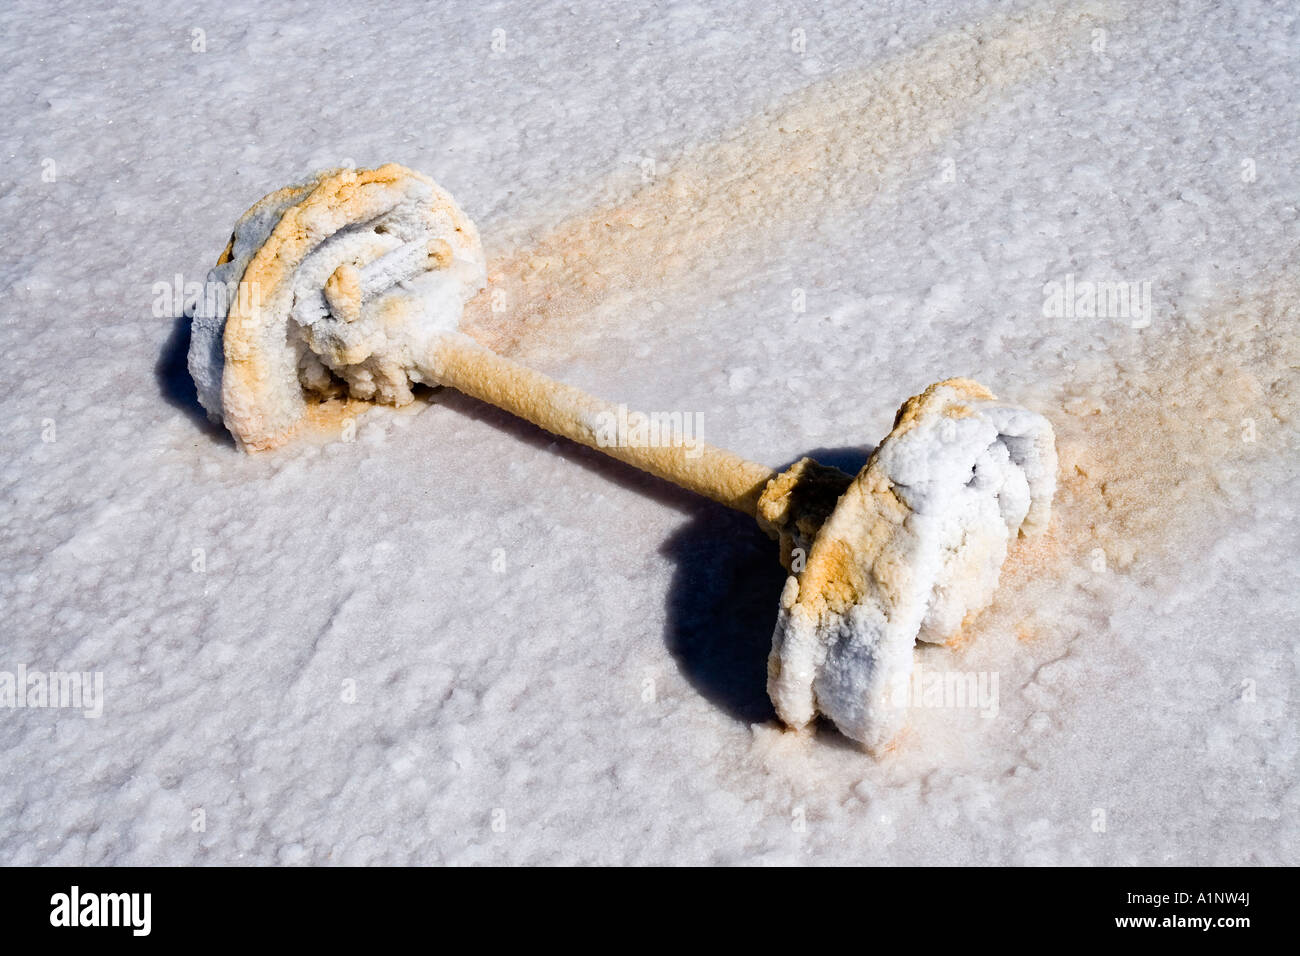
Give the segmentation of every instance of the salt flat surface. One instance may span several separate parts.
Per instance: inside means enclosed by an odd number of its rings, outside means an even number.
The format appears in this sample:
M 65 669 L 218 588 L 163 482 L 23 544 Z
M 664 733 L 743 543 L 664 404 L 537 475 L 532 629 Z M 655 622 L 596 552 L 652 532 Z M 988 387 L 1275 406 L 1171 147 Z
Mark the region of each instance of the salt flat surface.
M 1181 4 L 801 3 L 725 11 L 687 2 L 406 4 L 369 18 L 348 7 L 234 3 L 6 6 L 0 52 L 3 396 L 0 400 L 0 670 L 102 674 L 102 717 L 70 708 L 0 707 L 0 860 L 9 863 L 1297 863 L 1297 381 L 1300 260 L 1300 11 L 1285 3 Z M 246 457 L 203 422 L 184 372 L 185 325 L 154 285 L 202 280 L 247 205 L 320 166 L 388 161 L 428 172 L 478 221 L 507 311 L 470 314 L 476 336 L 561 378 L 637 407 L 702 413 L 705 439 L 775 466 L 807 454 L 856 469 L 906 397 L 938 378 L 967 374 L 1051 417 L 1060 438 L 1062 481 L 1052 533 L 1011 557 L 996 604 L 951 646 L 917 651 L 923 672 L 997 676 L 996 708 L 918 706 L 894 752 L 873 760 L 828 727 L 809 738 L 781 732 L 764 692 L 764 664 L 783 576 L 773 545 L 748 521 L 446 391 L 360 417 L 353 442 L 325 433 L 273 454 Z M 1046 286 L 1065 282 L 1149 283 L 1150 316 L 1045 314 Z

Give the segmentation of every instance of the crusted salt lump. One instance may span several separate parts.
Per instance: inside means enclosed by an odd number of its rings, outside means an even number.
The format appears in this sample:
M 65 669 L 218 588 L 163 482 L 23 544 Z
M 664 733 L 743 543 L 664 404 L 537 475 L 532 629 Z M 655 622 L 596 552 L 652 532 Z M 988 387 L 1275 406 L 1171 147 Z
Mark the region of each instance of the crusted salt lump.
M 813 540 L 804 568 L 788 578 L 782 594 L 768 667 L 768 692 L 782 721 L 795 728 L 807 727 L 820 712 L 845 734 L 874 751 L 888 745 L 902 725 L 915 641 L 942 642 L 959 629 L 964 619 L 990 604 L 1011 537 L 1043 531 L 1049 520 L 1056 473 L 1055 439 L 1049 422 L 1037 413 L 999 402 L 977 382 L 957 378 L 936 384 L 903 405 L 892 430 L 847 489 Z
M 428 373 L 437 339 L 457 328 L 464 303 L 486 284 L 485 261 L 477 230 L 448 194 L 426 177 L 393 163 L 373 170 L 332 170 L 267 196 L 241 218 L 226 252 L 212 272 L 193 319 L 189 367 L 208 415 L 223 422 L 245 450 L 274 448 L 288 439 L 315 399 L 340 395 L 396 405 L 410 402 L 412 383 L 434 384 Z
M 188 354 L 188 367 L 195 384 L 199 401 L 213 422 L 222 423 L 221 385 L 224 362 L 224 332 L 230 301 L 239 291 L 239 281 L 252 257 L 265 242 L 285 211 L 312 191 L 324 176 L 334 171 L 320 172 L 304 182 L 271 193 L 253 206 L 238 220 L 229 243 L 215 266 L 207 275 L 202 294 L 194 308 L 191 319 L 191 339 Z

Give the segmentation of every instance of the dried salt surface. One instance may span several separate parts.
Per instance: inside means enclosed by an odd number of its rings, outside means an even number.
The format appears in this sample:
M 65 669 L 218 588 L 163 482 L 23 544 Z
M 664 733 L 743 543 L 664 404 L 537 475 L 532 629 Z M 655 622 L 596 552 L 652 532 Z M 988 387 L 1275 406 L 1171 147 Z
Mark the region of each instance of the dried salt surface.
M 580 5 L 487 6 L 433 36 L 419 7 L 398 8 L 381 32 L 340 11 L 302 21 L 236 3 L 205 19 L 206 53 L 192 53 L 180 7 L 119 8 L 55 26 L 20 6 L 0 50 L 9 82 L 0 94 L 11 145 L 5 313 L 0 603 L 7 626 L 0 668 L 102 670 L 106 700 L 98 721 L 57 710 L 1 710 L 0 849 L 11 862 L 1296 862 L 1295 420 L 1297 16 L 1286 8 L 1247 2 L 1185 4 L 1174 14 L 1121 3 L 1093 12 L 1052 4 L 1013 20 L 991 2 L 716 12 L 677 2 L 640 14 Z M 1049 416 L 1061 442 L 1061 483 L 1049 535 L 1012 551 L 995 603 L 954 644 L 917 650 L 921 673 L 998 676 L 997 709 L 916 706 L 893 752 L 874 761 L 826 728 L 810 739 L 779 732 L 763 692 L 763 668 L 783 575 L 769 542 L 742 518 L 673 492 L 452 395 L 358 418 L 355 442 L 319 440 L 249 458 L 200 425 L 166 319 L 150 315 L 153 282 L 202 278 L 237 215 L 267 190 L 348 158 L 364 166 L 391 159 L 431 174 L 477 222 L 525 333 L 505 314 L 478 313 L 480 334 L 595 392 L 650 408 L 704 412 L 706 438 L 775 465 L 806 453 L 851 466 L 884 434 L 900 399 L 943 375 L 967 374 Z M 907 69 L 973 31 L 991 49 L 1029 29 L 1028 57 L 988 87 L 909 86 Z M 1067 277 L 1152 282 L 1152 322 L 1043 316 L 1043 284 Z M 657 191 L 678 166 L 704 177 L 736 171 L 723 205 L 677 209 L 603 244 L 598 220 Z M 762 116 L 781 115 L 793 95 L 807 103 L 810 134 L 836 149 L 856 141 L 864 177 L 834 162 L 791 185 Z M 892 133 L 820 117 L 866 101 L 899 121 Z M 515 264 L 574 249 L 551 282 Z M 218 129 L 221 150 L 178 149 L 193 129 Z M 754 165 L 727 159 L 728 134 L 751 144 Z M 319 74 L 319 37 L 335 37 L 332 72 Z M 429 96 L 410 97 L 411 77 L 428 77 Z M 794 27 L 809 37 L 802 57 L 789 49 Z
M 1074 8 L 1028 7 L 938 35 L 916 48 L 863 69 L 849 70 L 803 88 L 719 135 L 719 141 L 687 150 L 660 171 L 652 156 L 642 163 L 640 184 L 607 183 L 604 190 L 615 197 L 520 242 L 494 263 L 492 287 L 516 307 L 494 311 L 488 294 L 466 316 L 471 330 L 498 349 L 518 348 L 539 325 L 547 327 L 546 341 L 560 333 L 553 326 L 575 316 L 579 323 L 602 305 L 613 313 L 671 285 L 705 284 L 729 260 L 744 257 L 749 265 L 791 231 L 810 227 L 831 208 L 856 208 L 869 201 L 890 173 L 905 166 L 1000 91 L 1088 50 L 1078 39 L 1116 18 L 1116 7 L 1091 2 Z

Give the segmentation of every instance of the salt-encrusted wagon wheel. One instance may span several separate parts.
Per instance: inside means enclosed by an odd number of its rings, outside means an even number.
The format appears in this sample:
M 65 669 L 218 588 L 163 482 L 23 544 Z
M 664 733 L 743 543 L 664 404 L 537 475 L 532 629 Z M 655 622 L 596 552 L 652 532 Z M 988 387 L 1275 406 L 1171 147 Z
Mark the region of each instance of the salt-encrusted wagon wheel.
M 447 193 L 419 174 L 392 163 L 374 170 L 331 170 L 265 197 L 238 221 L 232 239 L 207 284 L 214 294 L 205 295 L 195 316 L 189 362 L 203 406 L 230 429 L 240 446 L 251 451 L 272 448 L 287 440 L 308 412 L 308 396 L 332 396 L 344 388 L 352 397 L 398 405 L 411 401 L 410 384 L 423 380 L 435 343 L 443 333 L 455 331 L 462 304 L 485 283 L 484 257 L 476 229 Z
M 791 573 L 783 590 L 769 663 L 768 691 L 782 721 L 801 729 L 823 714 L 848 736 L 875 750 L 889 744 L 906 714 L 898 692 L 910 679 L 915 641 L 945 641 L 968 616 L 990 604 L 1010 539 L 1045 529 L 1055 488 L 1056 456 L 1052 426 L 1035 412 L 999 402 L 982 385 L 962 378 L 940 382 L 904 403 L 891 430 L 856 477 L 805 458 L 782 473 L 710 446 L 612 444 L 599 441 L 602 424 L 617 415 L 617 407 L 500 357 L 457 330 L 463 304 L 486 284 L 484 257 L 475 228 L 446 193 L 425 177 L 394 164 L 371 170 L 333 170 L 266 197 L 241 218 L 208 286 L 235 294 L 207 296 L 195 315 L 189 364 L 203 405 L 247 451 L 272 448 L 290 439 L 315 400 L 340 394 L 390 404 L 409 402 L 413 383 L 450 386 L 559 434 L 751 515 L 781 546 L 781 559 Z

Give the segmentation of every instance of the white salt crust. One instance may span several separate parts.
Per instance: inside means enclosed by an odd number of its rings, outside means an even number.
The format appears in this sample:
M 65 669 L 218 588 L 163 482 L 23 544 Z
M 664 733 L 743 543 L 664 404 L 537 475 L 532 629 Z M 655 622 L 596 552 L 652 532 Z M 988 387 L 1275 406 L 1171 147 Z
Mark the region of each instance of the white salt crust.
M 890 743 L 906 720 L 915 641 L 943 643 L 956 634 L 967 617 L 987 608 L 993 597 L 1010 538 L 1046 529 L 1056 484 L 1057 455 L 1052 427 L 1043 416 L 945 383 L 930 390 L 919 402 L 915 419 L 887 436 L 811 544 L 806 572 L 791 575 L 783 589 L 769 665 L 768 691 L 781 718 L 796 729 L 807 726 L 818 713 L 830 718 L 841 732 L 874 751 Z M 851 607 L 830 606 L 820 591 L 844 586 L 846 577 L 860 580 Z M 847 560 L 857 566 L 823 575 L 823 559 L 838 564 Z
M 458 327 L 463 306 L 486 282 L 484 254 L 475 229 L 451 198 L 428 178 L 392 164 L 377 170 L 327 170 L 300 184 L 273 192 L 248 211 L 236 225 L 228 260 L 211 270 L 191 327 L 189 369 L 208 417 L 224 422 L 242 446 L 255 449 L 282 445 L 307 413 L 310 396 L 327 397 L 341 394 L 400 407 L 412 401 L 411 384 L 438 384 L 428 376 L 435 340 Z M 232 333 L 231 314 L 240 318 Z M 232 360 L 240 355 L 246 368 Z

